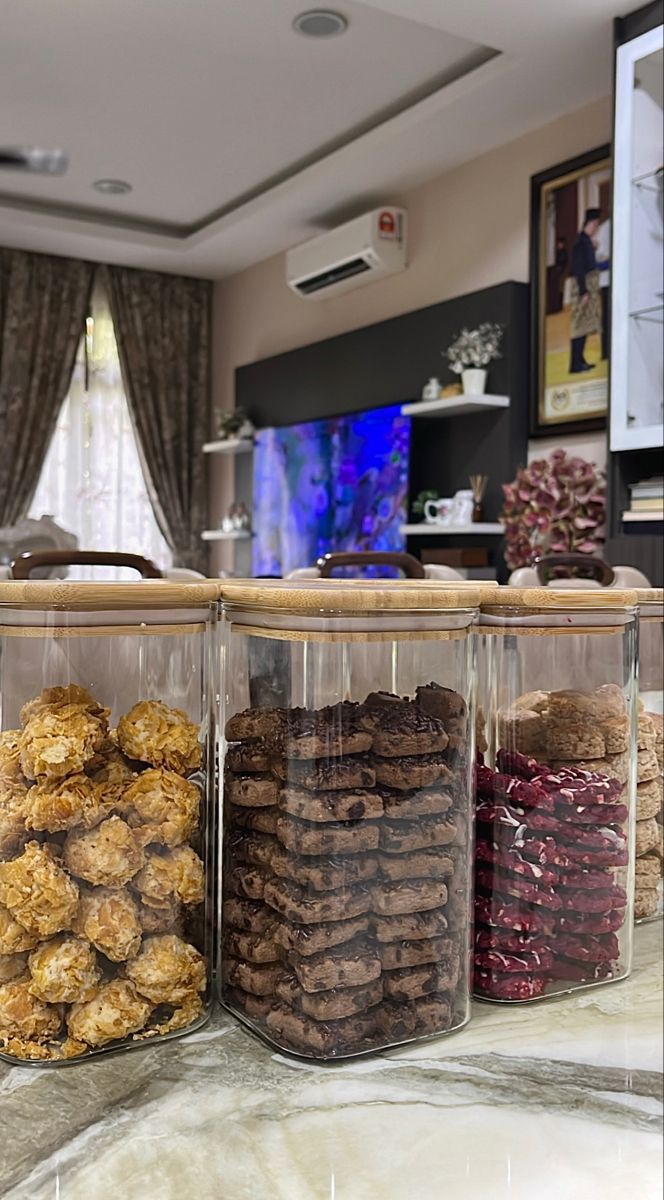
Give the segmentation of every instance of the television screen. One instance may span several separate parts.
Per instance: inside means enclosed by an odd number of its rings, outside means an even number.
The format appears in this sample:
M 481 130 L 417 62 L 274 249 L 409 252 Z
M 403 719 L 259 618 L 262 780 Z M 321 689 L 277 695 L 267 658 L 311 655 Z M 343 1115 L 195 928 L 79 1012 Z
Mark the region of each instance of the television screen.
M 284 576 L 297 567 L 313 566 L 320 555 L 332 551 L 382 550 L 399 551 L 405 548 L 405 537 L 399 532 L 407 513 L 410 419 L 401 415 L 400 406 L 392 406 L 290 426 L 260 430 L 256 436 L 253 508 L 253 574 Z

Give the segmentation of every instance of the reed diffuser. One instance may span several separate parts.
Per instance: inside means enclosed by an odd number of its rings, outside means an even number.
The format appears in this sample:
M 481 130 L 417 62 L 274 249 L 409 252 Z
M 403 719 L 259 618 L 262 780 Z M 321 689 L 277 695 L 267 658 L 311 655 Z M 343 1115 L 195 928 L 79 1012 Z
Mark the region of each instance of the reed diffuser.
M 484 521 L 484 498 L 486 494 L 488 483 L 488 476 L 484 475 L 475 474 L 469 476 L 473 499 L 473 508 L 472 519 L 473 523 Z

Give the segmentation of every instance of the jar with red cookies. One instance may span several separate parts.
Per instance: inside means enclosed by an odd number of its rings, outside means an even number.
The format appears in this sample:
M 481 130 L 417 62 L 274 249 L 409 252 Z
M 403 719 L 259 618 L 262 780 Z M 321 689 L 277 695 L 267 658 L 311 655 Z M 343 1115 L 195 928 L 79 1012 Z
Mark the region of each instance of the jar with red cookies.
M 57 582 L 39 580 L 0 582 L 0 1057 L 20 1064 L 63 1065 L 121 1049 L 138 1048 L 198 1027 L 209 1015 L 212 906 L 209 882 L 213 773 L 209 750 L 215 730 L 208 686 L 211 632 L 216 616 L 216 584 Z
M 663 803 L 664 783 L 664 590 L 655 588 L 637 589 L 639 612 L 639 706 L 636 751 L 636 810 L 634 902 L 635 923 L 648 922 L 662 917 L 664 910 L 664 807 Z
M 479 703 L 487 717 L 487 750 L 476 758 L 476 801 L 474 993 L 478 998 L 502 1002 L 529 1001 L 621 979 L 631 968 L 634 865 L 637 709 L 637 616 L 635 592 L 608 590 L 507 589 L 481 608 L 479 632 L 482 665 Z
M 474 646 L 478 596 L 421 584 L 331 581 L 308 583 L 224 583 L 222 590 L 222 729 L 223 793 L 219 992 L 222 1003 L 259 1035 L 278 1049 L 318 1060 L 345 1058 L 460 1029 L 469 1018 L 472 848 L 472 776 L 475 747 Z

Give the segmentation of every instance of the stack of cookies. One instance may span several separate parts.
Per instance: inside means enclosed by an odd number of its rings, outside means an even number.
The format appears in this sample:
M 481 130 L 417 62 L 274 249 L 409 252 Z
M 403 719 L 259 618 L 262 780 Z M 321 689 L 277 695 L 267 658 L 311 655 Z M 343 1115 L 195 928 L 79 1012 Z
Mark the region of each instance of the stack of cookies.
M 232 716 L 226 725 L 222 950 L 222 999 L 278 1045 L 318 1058 L 347 1055 L 446 1030 L 464 1021 L 467 1008 L 469 769 L 466 750 L 466 703 L 457 693 L 431 683 L 410 700 L 384 693 L 372 693 L 363 704 L 347 702 L 319 709 L 250 709 Z
M 661 714 L 644 713 L 639 716 L 638 729 L 638 773 L 636 819 L 636 850 L 634 915 L 638 921 L 662 914 L 663 847 L 663 801 L 664 723 Z

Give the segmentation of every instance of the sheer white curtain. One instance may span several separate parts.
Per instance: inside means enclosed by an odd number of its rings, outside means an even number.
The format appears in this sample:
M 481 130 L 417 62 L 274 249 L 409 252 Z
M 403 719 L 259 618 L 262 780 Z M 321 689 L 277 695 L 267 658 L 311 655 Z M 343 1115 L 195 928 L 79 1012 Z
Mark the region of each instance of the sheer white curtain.
M 80 345 L 69 393 L 63 405 L 28 516 L 52 515 L 56 522 L 77 536 L 80 549 L 140 553 L 163 568 L 172 565 L 172 554 L 159 529 L 150 504 L 122 380 L 112 321 L 103 291 L 95 290 L 92 313 Z M 131 573 L 108 570 L 94 572 L 95 577 L 136 577 Z M 83 577 L 86 569 L 76 568 L 77 577 Z

